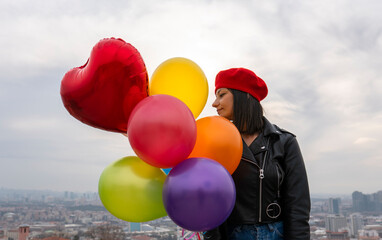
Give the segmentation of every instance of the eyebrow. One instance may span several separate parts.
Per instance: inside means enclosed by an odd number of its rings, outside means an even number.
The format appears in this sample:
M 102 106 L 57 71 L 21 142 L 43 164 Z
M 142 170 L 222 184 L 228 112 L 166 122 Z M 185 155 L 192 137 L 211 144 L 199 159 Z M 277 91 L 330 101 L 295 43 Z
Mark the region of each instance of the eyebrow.
M 217 90 L 216 95 L 217 95 L 222 91 L 226 89 L 223 88 L 221 88 Z

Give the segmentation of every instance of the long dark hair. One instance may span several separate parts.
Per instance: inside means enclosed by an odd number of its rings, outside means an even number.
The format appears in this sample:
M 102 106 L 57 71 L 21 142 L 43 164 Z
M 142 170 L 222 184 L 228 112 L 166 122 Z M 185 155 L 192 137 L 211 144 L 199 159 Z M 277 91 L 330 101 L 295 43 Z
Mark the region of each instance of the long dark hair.
M 256 133 L 260 133 L 262 131 L 264 122 L 263 119 L 263 109 L 259 101 L 251 95 L 245 92 L 238 90 L 232 89 L 228 89 L 233 95 L 234 106 L 233 107 L 233 122 L 235 126 L 236 126 L 240 133 L 245 134 L 251 135 Z

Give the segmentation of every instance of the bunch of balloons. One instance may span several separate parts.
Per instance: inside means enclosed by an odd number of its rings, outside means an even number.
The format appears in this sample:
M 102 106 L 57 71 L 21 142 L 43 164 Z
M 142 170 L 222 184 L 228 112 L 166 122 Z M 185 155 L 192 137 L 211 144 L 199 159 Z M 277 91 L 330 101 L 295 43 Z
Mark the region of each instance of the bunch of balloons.
M 231 176 L 240 162 L 242 151 L 242 142 L 239 132 L 231 122 L 219 116 L 201 118 L 195 121 L 202 111 L 206 103 L 208 95 L 208 85 L 205 75 L 199 66 L 191 60 L 179 57 L 170 59 L 160 64 L 154 72 L 149 83 L 145 65 L 138 51 L 131 45 L 120 39 L 110 38 L 102 40 L 95 45 L 86 64 L 68 71 L 61 82 L 61 95 L 64 105 L 71 115 L 86 124 L 100 129 L 127 134 L 131 146 L 137 156 L 125 157 L 112 163 L 104 169 L 99 180 L 99 195 L 104 206 L 113 215 L 123 220 L 133 222 L 145 222 L 168 215 L 176 224 L 191 231 L 205 231 L 216 227 L 226 220 L 233 208 L 236 196 L 235 186 Z

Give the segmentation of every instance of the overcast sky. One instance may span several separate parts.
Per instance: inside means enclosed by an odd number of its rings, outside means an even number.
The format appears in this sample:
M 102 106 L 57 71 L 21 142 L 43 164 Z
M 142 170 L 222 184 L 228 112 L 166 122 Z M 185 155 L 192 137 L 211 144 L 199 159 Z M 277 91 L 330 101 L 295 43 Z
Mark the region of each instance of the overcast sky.
M 306 1 L 301 0 L 241 1 L 215 0 L 175 1 L 166 0 L 130 1 L 42 1 L 0 0 L 0 187 L 20 189 L 41 189 L 77 191 L 97 191 L 99 176 L 108 164 L 125 156 L 135 155 L 130 146 L 127 138 L 120 134 L 103 131 L 88 126 L 73 118 L 64 107 L 59 94 L 61 80 L 66 72 L 85 63 L 93 46 L 101 39 L 111 37 L 121 38 L 135 46 L 142 55 L 150 77 L 159 64 L 172 57 L 183 57 L 191 59 L 201 67 L 208 78 L 210 95 L 201 117 L 216 115 L 215 109 L 211 107 L 214 97 L 214 78 L 218 71 L 233 67 L 245 67 L 252 70 L 265 80 L 269 88 L 269 95 L 263 102 L 267 117 L 274 123 L 296 134 L 304 156 L 312 193 L 349 194 L 356 190 L 371 194 L 382 189 L 382 37 L 382 0 L 348 0 L 338 1 L 328 0 Z

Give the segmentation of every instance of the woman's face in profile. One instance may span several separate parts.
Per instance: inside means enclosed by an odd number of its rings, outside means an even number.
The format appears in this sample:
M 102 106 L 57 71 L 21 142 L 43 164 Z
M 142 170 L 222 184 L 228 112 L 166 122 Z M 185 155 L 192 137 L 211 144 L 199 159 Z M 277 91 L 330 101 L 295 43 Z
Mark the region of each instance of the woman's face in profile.
M 216 98 L 212 105 L 212 106 L 216 108 L 217 110 L 218 115 L 225 118 L 229 120 L 233 120 L 233 94 L 226 88 L 221 88 L 216 91 Z

